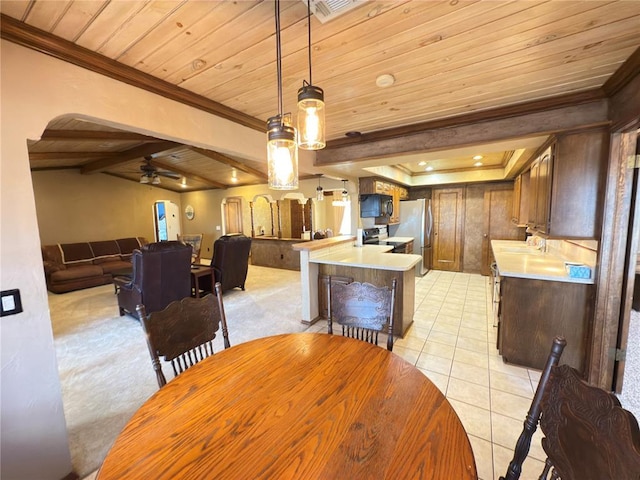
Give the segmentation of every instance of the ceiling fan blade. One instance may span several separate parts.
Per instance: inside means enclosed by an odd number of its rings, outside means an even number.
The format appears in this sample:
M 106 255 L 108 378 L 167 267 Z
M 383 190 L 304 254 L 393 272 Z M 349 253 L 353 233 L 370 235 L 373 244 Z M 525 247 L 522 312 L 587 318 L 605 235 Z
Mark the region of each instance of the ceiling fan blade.
M 169 178 L 175 179 L 177 180 L 182 178 L 182 175 L 169 171 L 164 170 L 166 171 L 157 170 L 155 173 L 158 175 L 163 176 Z

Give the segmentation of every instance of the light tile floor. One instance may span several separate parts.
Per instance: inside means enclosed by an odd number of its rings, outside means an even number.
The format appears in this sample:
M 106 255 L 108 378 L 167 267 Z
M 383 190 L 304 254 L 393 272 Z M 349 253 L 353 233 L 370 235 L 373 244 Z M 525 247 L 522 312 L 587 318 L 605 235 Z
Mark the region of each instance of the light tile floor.
M 414 323 L 405 338 L 396 340 L 393 351 L 415 365 L 440 388 L 455 409 L 469 436 L 476 460 L 479 478 L 483 480 L 497 479 L 505 473 L 540 376 L 540 371 L 505 364 L 496 349 L 496 329 L 493 325 L 492 301 L 488 278 L 479 275 L 439 271 L 430 271 L 426 276 L 416 280 Z M 535 434 L 530 453 L 523 467 L 522 480 L 536 480 L 542 470 L 545 456 L 540 445 L 540 435 Z M 312 331 L 324 331 L 327 326 L 322 322 L 311 327 Z
M 440 388 L 456 411 L 468 434 L 475 456 L 479 480 L 496 480 L 505 473 L 536 387 L 540 371 L 505 364 L 496 349 L 496 329 L 493 325 L 492 301 L 488 278 L 479 275 L 431 270 L 426 276 L 416 279 L 414 323 L 405 338 L 396 340 L 393 351 L 416 366 Z M 545 456 L 540 445 L 541 437 L 538 430 L 533 439 L 530 454 L 523 467 L 521 480 L 536 480 L 542 470 Z M 326 322 L 317 322 L 308 331 L 326 332 Z M 386 343 L 386 338 L 380 340 L 381 349 Z M 84 479 L 93 480 L 96 472 Z

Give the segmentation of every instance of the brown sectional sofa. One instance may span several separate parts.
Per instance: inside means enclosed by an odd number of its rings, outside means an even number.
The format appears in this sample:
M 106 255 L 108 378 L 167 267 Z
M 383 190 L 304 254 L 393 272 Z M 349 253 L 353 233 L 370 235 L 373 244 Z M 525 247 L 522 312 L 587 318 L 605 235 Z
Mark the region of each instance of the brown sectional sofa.
M 47 286 L 48 290 L 54 293 L 61 293 L 111 283 L 112 279 L 112 272 L 131 268 L 131 256 L 133 251 L 148 243 L 144 237 L 130 237 L 120 239 L 103 241 L 47 245 L 42 246 L 42 252 Z

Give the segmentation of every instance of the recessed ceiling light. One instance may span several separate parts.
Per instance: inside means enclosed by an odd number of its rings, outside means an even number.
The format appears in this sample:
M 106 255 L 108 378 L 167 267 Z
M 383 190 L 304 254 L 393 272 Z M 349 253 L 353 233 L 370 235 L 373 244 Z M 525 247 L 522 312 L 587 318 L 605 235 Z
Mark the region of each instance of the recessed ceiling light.
M 393 75 L 389 74 L 381 74 L 383 75 L 379 75 L 376 79 L 376 84 L 378 87 L 383 88 L 391 86 L 395 83 L 395 78 Z
M 479 161 L 475 163 L 474 164 L 475 167 L 479 167 L 483 165 L 483 163 Z
M 426 165 L 426 162 L 425 161 L 421 161 L 417 164 L 420 166 L 422 166 Z
M 480 160 L 484 157 L 481 155 L 475 155 L 473 158 L 473 160 Z
M 432 171 L 434 168 L 431 166 L 429 166 L 424 169 L 427 171 Z

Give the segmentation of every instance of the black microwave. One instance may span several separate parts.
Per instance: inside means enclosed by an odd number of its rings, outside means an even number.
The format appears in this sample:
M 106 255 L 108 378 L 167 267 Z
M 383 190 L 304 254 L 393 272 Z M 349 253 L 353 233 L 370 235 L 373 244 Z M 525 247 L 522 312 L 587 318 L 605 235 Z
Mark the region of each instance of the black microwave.
M 374 217 L 391 216 L 393 213 L 393 199 L 391 195 L 375 194 L 362 194 L 360 197 L 360 218 Z

